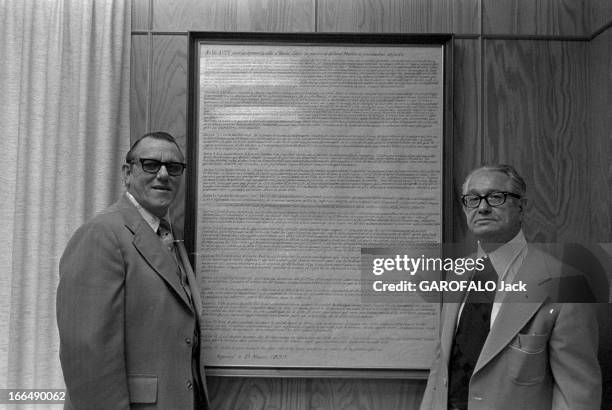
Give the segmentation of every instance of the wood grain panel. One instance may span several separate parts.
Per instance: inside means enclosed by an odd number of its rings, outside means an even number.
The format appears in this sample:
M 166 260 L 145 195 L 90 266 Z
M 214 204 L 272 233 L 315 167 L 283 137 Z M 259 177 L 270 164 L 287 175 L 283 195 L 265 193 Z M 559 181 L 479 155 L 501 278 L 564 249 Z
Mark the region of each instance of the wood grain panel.
M 595 242 L 612 242 L 612 131 L 612 60 L 612 29 L 608 29 L 592 41 L 589 46 L 590 88 L 590 107 L 591 115 L 590 122 L 589 159 L 588 163 L 590 168 L 590 199 L 588 206 L 591 212 L 590 224 L 591 230 L 591 240 Z
M 454 32 L 460 34 L 474 34 L 478 32 L 479 4 L 478 0 L 358 0 L 319 0 L 317 20 L 318 31 L 323 32 L 404 32 L 408 33 L 447 32 Z
M 236 409 L 253 410 L 307 410 L 311 408 L 308 404 L 309 395 L 306 390 L 309 386 L 309 379 L 260 378 L 220 377 L 209 377 L 207 380 L 212 408 L 218 410 L 232 410 Z
M 580 36 L 589 34 L 588 13 L 587 0 L 482 0 L 483 8 L 483 33 L 488 34 L 546 35 Z
M 187 36 L 179 35 L 164 36 L 154 35 L 152 43 L 152 56 L 151 82 L 152 86 L 150 100 L 151 110 L 150 129 L 154 131 L 159 130 L 171 133 L 177 140 L 182 150 L 186 153 L 187 82 L 188 66 L 188 51 Z M 183 237 L 184 214 L 184 199 L 185 185 L 184 180 L 179 193 L 170 211 L 178 237 Z
M 148 67 L 150 41 L 147 35 L 131 35 L 131 42 L 130 91 L 130 140 L 134 141 L 140 136 L 147 132 L 147 116 L 149 104 Z
M 207 377 L 212 408 L 220 410 L 248 409 L 253 410 L 333 410 L 353 409 L 376 410 L 418 410 L 425 387 L 425 381 L 389 380 L 324 379 L 311 378 L 271 378 Z
M 485 40 L 485 94 L 484 104 L 485 126 L 484 137 L 486 161 L 512 163 L 527 180 L 529 202 L 525 226 L 528 239 L 539 242 L 589 240 L 589 208 L 582 199 L 589 197 L 586 143 L 587 133 L 586 121 L 587 117 L 586 42 L 566 42 Z
M 153 0 L 154 13 L 153 24 L 153 29 L 160 31 L 185 31 L 189 30 L 236 31 L 310 32 L 314 31 L 314 0 L 251 0 L 247 1 L 235 0 L 182 0 L 170 2 L 166 0 Z
M 162 129 L 171 133 L 180 141 L 181 147 L 185 148 L 187 96 L 187 77 L 188 71 L 187 36 L 179 35 L 154 35 L 152 43 L 152 57 L 151 124 L 151 130 Z
M 313 379 L 311 395 L 310 409 L 323 410 L 365 409 L 374 410 L 407 410 L 418 409 L 424 392 L 426 381 L 385 380 L 321 379 Z
M 131 30 L 134 31 L 149 30 L 149 22 L 150 6 L 151 0 L 131 0 Z
M 469 172 L 481 164 L 481 154 L 482 148 L 479 123 L 481 119 L 480 112 L 480 86 L 481 82 L 480 75 L 480 40 L 455 40 L 454 54 L 453 105 L 454 113 L 453 124 L 454 128 L 453 137 L 453 179 L 452 186 L 454 191 L 453 214 L 453 237 L 455 242 L 473 242 L 472 237 L 468 232 L 462 207 L 458 199 L 461 194 L 463 181 Z
M 592 33 L 612 21 L 612 1 L 608 0 L 589 0 L 591 22 L 590 23 L 590 32 Z

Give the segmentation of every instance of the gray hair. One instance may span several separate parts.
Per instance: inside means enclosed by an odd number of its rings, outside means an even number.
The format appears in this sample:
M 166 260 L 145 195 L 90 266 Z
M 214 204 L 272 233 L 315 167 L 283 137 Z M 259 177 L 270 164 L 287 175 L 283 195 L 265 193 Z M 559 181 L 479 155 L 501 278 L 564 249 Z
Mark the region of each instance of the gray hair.
M 484 171 L 489 172 L 498 172 L 503 174 L 509 177 L 511 181 L 516 194 L 521 195 L 519 196 L 524 197 L 526 193 L 526 184 L 524 180 L 515 168 L 510 165 L 504 164 L 495 164 L 491 165 L 485 165 L 477 168 L 471 171 L 466 178 L 464 182 L 462 187 L 462 191 L 465 195 L 466 189 L 471 178 L 476 174 Z

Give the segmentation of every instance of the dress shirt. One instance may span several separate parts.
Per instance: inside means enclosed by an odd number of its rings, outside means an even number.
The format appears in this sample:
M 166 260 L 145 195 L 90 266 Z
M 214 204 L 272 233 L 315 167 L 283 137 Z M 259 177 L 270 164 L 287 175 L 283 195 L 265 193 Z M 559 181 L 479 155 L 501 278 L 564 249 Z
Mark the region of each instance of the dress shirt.
M 126 196 L 135 207 L 136 207 L 138 211 L 147 223 L 153 230 L 156 234 L 160 224 L 160 218 L 154 215 L 147 210 L 141 205 L 138 202 L 130 192 L 126 192 Z M 164 218 L 171 224 L 169 217 L 169 212 L 167 212 Z

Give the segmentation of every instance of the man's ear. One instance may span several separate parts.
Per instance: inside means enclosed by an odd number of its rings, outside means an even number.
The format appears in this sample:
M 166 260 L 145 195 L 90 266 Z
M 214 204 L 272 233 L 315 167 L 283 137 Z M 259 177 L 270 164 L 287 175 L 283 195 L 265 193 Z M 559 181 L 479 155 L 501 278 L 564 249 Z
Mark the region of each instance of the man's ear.
M 520 199 L 519 200 L 519 205 L 520 213 L 523 214 L 524 214 L 525 211 L 527 206 L 528 200 L 527 198 L 523 197 Z
M 130 183 L 129 177 L 131 174 L 132 169 L 131 164 L 122 164 L 122 179 L 125 187 L 128 188 L 129 186 L 129 181 Z

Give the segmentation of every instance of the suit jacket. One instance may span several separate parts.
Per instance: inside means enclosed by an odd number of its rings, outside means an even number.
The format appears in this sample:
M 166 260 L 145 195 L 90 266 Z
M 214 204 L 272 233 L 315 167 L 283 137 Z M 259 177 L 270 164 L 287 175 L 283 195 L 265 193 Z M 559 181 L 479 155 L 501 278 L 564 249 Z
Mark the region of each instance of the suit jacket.
M 178 266 L 174 257 L 128 199 L 124 195 L 118 202 L 78 229 L 70 240 L 60 262 L 60 279 L 57 295 L 57 318 L 60 336 L 60 358 L 68 393 L 65 407 L 81 409 L 129 409 L 131 404 L 139 404 L 139 409 L 193 409 L 192 354 L 194 331 L 202 304 L 197 282 L 186 255 L 183 244 L 179 242 L 181 258 L 189 280 L 195 311 L 191 306 L 177 274 Z M 204 380 L 204 365 L 200 363 L 201 376 Z
M 483 347 L 469 384 L 469 409 L 496 410 L 512 409 L 531 410 L 561 409 L 574 410 L 599 409 L 601 398 L 601 378 L 599 365 L 597 360 L 598 332 L 597 322 L 592 305 L 587 303 L 560 303 L 558 295 L 563 293 L 560 278 L 563 265 L 556 259 L 530 246 L 524 261 L 515 278 L 515 282 L 522 280 L 527 286 L 526 294 L 513 293 L 506 296 Z M 460 303 L 445 303 L 442 308 L 440 341 L 437 346 L 426 389 L 420 410 L 446 410 L 448 391 L 448 365 L 460 307 Z

